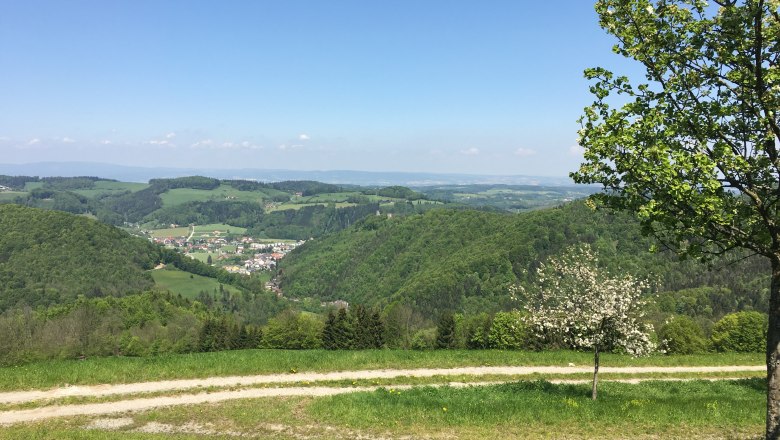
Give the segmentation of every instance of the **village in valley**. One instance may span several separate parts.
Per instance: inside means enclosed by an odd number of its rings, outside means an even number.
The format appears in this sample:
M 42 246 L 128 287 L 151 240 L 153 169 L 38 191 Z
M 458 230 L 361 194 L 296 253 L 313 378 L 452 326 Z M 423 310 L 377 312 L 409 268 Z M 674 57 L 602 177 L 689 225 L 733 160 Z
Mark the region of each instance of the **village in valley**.
M 260 271 L 271 271 L 276 268 L 277 262 L 286 256 L 290 251 L 303 244 L 306 240 L 289 240 L 256 238 L 244 234 L 245 229 L 222 224 L 180 226 L 172 223 L 169 228 L 152 230 L 136 230 L 136 234 L 144 236 L 152 242 L 171 249 L 175 249 L 189 257 L 214 266 L 218 266 L 229 272 L 247 275 Z

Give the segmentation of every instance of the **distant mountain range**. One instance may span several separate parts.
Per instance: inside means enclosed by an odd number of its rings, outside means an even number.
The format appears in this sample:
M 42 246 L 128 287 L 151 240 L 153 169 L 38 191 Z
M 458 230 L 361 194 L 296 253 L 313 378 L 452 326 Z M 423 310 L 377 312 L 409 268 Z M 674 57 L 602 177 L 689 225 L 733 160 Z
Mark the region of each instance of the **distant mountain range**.
M 96 176 L 131 182 L 145 182 L 154 178 L 169 178 L 198 175 L 222 179 L 244 179 L 268 182 L 291 180 L 313 180 L 326 183 L 377 186 L 401 185 L 415 187 L 437 185 L 502 184 L 513 185 L 569 186 L 574 184 L 570 178 L 512 175 L 483 175 L 413 172 L 377 172 L 346 170 L 314 170 L 310 171 L 271 169 L 227 169 L 205 168 L 168 168 L 127 166 L 103 163 L 77 162 L 41 162 L 24 164 L 0 164 L 0 174 L 10 175 L 49 176 L 71 177 L 76 176 Z

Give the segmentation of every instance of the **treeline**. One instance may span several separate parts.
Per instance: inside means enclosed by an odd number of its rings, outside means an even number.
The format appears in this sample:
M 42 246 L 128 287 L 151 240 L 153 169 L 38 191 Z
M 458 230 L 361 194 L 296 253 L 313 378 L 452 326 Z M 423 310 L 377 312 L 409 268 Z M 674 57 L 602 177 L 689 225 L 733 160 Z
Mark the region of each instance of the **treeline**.
M 281 191 L 296 193 L 299 192 L 304 196 L 311 196 L 319 194 L 334 193 L 341 192 L 342 188 L 337 185 L 330 184 L 314 181 L 283 181 L 269 184 L 270 187 Z
M 98 356 L 147 356 L 168 353 L 181 353 L 263 348 L 356 350 L 386 348 L 425 350 L 448 349 L 548 350 L 572 348 L 553 337 L 547 337 L 528 327 L 520 311 L 475 314 L 443 314 L 430 326 L 419 328 L 413 325 L 413 311 L 368 309 L 359 305 L 330 311 L 326 316 L 287 309 L 277 313 L 263 326 L 248 323 L 234 314 L 222 312 L 199 301 L 192 301 L 166 293 L 150 291 L 119 298 L 80 298 L 69 304 L 36 309 L 23 307 L 7 310 L 0 315 L 0 365 L 16 365 L 44 359 L 69 359 Z M 767 315 L 757 312 L 739 312 L 726 315 L 715 323 L 710 333 L 706 334 L 694 320 L 685 316 L 672 317 L 659 327 L 656 336 L 660 351 L 669 354 L 692 354 L 710 351 L 727 352 L 762 352 L 766 343 Z
M 64 177 L 48 177 L 26 176 L 14 176 L 0 175 L 0 185 L 8 187 L 12 189 L 20 191 L 24 189 L 27 183 L 44 182 L 43 188 L 64 191 L 79 189 L 89 189 L 94 187 L 94 183 L 98 181 L 105 181 L 116 182 L 116 180 L 103 178 L 92 176 Z
M 383 348 L 424 350 L 437 349 L 455 349 L 544 350 L 573 349 L 556 337 L 529 327 L 524 318 L 524 312 L 515 311 L 469 315 L 463 314 L 444 314 L 434 321 L 423 320 L 427 325 L 421 327 L 413 322 L 415 318 L 398 310 L 369 309 L 358 305 L 327 312 L 327 316 L 287 309 L 270 319 L 264 327 L 254 333 L 257 348 L 354 350 Z M 668 354 L 693 354 L 711 351 L 724 352 L 763 352 L 766 342 L 767 314 L 745 311 L 728 314 L 716 322 L 710 332 L 706 332 L 687 316 L 672 316 L 658 326 L 654 337 L 658 342 L 658 351 Z M 232 333 L 236 339 L 240 333 L 237 326 Z
M 359 305 L 348 309 L 343 308 L 329 311 L 326 317 L 315 313 L 297 311 L 290 309 L 285 310 L 268 321 L 267 325 L 263 327 L 259 347 L 264 348 L 291 349 L 375 349 L 385 347 L 385 328 L 383 319 L 377 309 L 371 310 Z
M 44 182 L 44 188 L 62 191 L 66 191 L 82 189 L 90 189 L 95 187 L 95 182 L 100 181 L 105 181 L 116 182 L 116 180 L 110 179 L 106 179 L 93 176 L 80 176 L 76 177 L 44 177 L 39 180 Z
M 241 316 L 211 308 L 197 301 L 191 301 L 166 292 L 148 291 L 143 293 L 121 297 L 89 298 L 82 296 L 70 303 L 46 308 L 19 307 L 7 310 L 0 315 L 0 365 L 16 365 L 44 359 L 70 359 L 99 356 L 148 356 L 167 353 L 182 353 L 257 348 L 262 345 L 262 331 L 258 325 L 247 324 Z
M 149 184 L 158 194 L 171 189 L 183 188 L 187 188 L 209 190 L 215 189 L 220 186 L 221 183 L 219 179 L 200 176 L 187 176 L 187 177 L 156 179 L 149 180 Z
M 16 176 L 0 175 L 0 185 L 5 186 L 13 190 L 20 191 L 24 189 L 27 182 L 36 182 L 40 181 L 40 178 L 35 176 Z
M 362 192 L 367 195 L 374 194 L 383 197 L 404 199 L 414 201 L 428 198 L 423 194 L 415 191 L 407 187 L 401 186 L 391 186 L 373 190 L 366 190 Z

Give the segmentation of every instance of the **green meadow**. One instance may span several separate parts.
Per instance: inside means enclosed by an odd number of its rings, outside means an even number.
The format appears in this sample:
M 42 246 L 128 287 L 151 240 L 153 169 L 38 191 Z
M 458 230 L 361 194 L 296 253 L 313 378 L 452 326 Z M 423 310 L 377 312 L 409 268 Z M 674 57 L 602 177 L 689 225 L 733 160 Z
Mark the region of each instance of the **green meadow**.
M 208 258 L 210 255 L 212 259 L 212 263 L 216 261 L 219 255 L 218 253 L 208 252 L 193 252 L 187 255 L 195 259 L 204 263 L 208 263 Z
M 399 392 L 383 389 L 376 392 L 334 396 L 315 400 L 307 408 L 307 413 L 315 420 L 326 420 L 361 431 L 376 433 L 388 432 L 410 435 L 438 435 L 449 432 L 470 438 L 639 438 L 650 433 L 671 438 L 730 433 L 760 433 L 764 418 L 765 379 L 745 379 L 734 381 L 645 382 L 638 384 L 602 383 L 598 401 L 590 399 L 588 384 L 553 384 L 543 381 L 509 383 L 498 385 L 462 388 L 440 387 L 421 387 Z
M 24 188 L 24 190 L 28 192 L 33 190 L 34 189 L 41 188 L 43 187 L 45 183 L 41 181 L 37 181 L 39 182 L 26 182 Z
M 25 196 L 27 193 L 23 192 L 11 191 L 2 191 L 4 192 L 0 192 L 0 202 L 11 202 L 15 200 L 16 198 L 21 196 Z
M 325 397 L 297 397 L 231 400 L 223 403 L 176 406 L 120 416 L 130 424 L 117 430 L 83 429 L 91 423 L 88 417 L 48 420 L 43 422 L 0 429 L 0 436 L 7 438 L 57 439 L 62 438 L 93 439 L 231 438 L 320 439 L 379 438 L 490 439 L 518 438 L 537 439 L 660 439 L 675 438 L 698 439 L 759 439 L 763 430 L 765 389 L 765 379 L 743 379 L 731 381 L 644 382 L 639 384 L 603 383 L 599 400 L 591 401 L 587 384 L 553 384 L 543 381 L 524 381 L 495 385 L 463 387 L 427 386 L 401 390 L 390 388 Z M 165 427 L 165 432 L 138 433 L 145 426 Z M 205 427 L 199 433 L 191 433 L 193 426 Z
M 233 235 L 242 235 L 246 233 L 247 228 L 238 227 L 225 224 L 207 224 L 205 225 L 195 225 L 195 231 L 193 237 L 198 238 L 214 237 L 219 235 L 223 236 L 228 234 Z
M 151 274 L 157 286 L 163 289 L 168 290 L 175 294 L 180 294 L 185 298 L 195 299 L 201 291 L 205 291 L 209 293 L 218 292 L 220 283 L 214 279 L 174 269 L 151 270 Z M 240 290 L 230 285 L 223 285 L 224 289 L 232 293 L 240 293 Z
M 152 237 L 159 238 L 163 238 L 174 237 L 172 238 L 181 237 L 185 237 L 189 236 L 190 231 L 190 227 L 179 227 L 175 228 L 156 229 L 151 231 Z

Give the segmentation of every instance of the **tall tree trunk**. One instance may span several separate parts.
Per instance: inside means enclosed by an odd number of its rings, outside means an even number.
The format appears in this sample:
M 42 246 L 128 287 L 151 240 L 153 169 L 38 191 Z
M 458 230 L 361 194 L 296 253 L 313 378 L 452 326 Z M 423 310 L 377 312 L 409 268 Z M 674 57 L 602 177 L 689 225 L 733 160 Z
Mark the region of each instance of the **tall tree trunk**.
M 771 260 L 772 273 L 769 306 L 769 322 L 767 336 L 766 363 L 767 367 L 767 405 L 766 428 L 766 440 L 780 440 L 780 319 L 780 255 L 775 255 Z
M 596 344 L 594 354 L 594 374 L 592 386 L 592 399 L 595 400 L 597 399 L 598 371 L 599 369 L 599 348 Z

